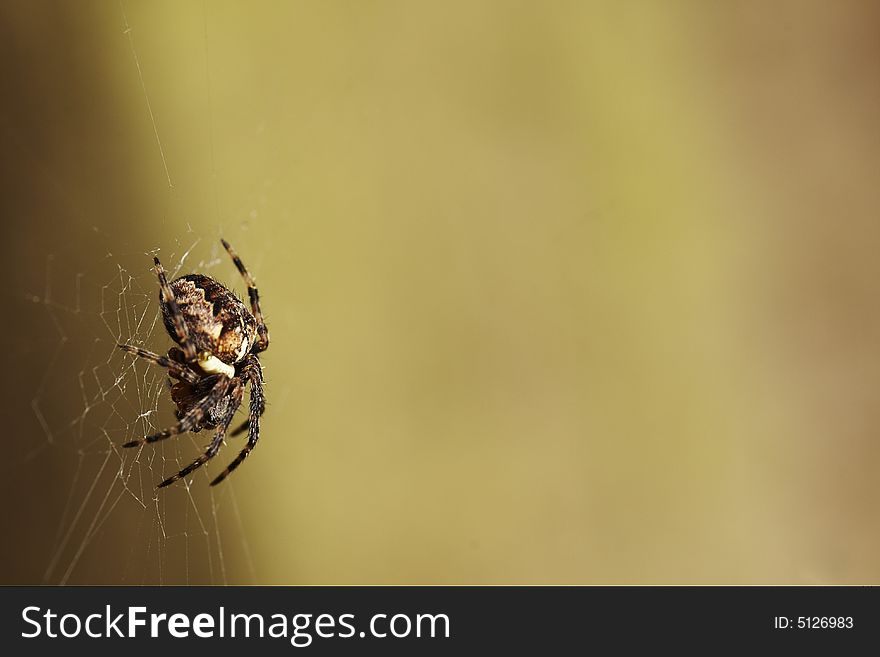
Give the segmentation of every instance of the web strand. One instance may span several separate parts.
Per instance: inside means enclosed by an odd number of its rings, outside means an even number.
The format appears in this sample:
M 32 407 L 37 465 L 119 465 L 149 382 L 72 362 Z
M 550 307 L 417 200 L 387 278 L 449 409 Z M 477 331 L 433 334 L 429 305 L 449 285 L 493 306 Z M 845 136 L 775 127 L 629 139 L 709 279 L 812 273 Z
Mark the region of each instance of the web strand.
M 156 120 L 152 107 L 134 42 L 132 29 L 129 25 L 122 0 L 120 0 L 120 9 L 122 14 L 124 25 L 124 34 L 126 35 L 137 71 L 140 83 L 150 118 L 154 134 L 165 172 L 169 188 L 173 188 L 172 182 L 163 146 L 160 138 Z

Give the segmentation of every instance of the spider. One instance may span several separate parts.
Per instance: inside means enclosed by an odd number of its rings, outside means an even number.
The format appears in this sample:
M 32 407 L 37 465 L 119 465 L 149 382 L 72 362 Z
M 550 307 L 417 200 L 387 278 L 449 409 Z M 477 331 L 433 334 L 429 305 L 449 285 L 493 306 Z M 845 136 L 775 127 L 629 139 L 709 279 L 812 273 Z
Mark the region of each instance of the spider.
M 265 409 L 262 369 L 257 355 L 269 347 L 269 335 L 260 307 L 258 290 L 252 277 L 228 242 L 220 240 L 247 284 L 251 310 L 228 289 L 210 277 L 200 274 L 189 274 L 176 279 L 169 284 L 159 259 L 153 257 L 160 287 L 160 305 L 166 330 L 178 346 L 171 347 L 165 357 L 128 344 L 118 344 L 121 349 L 167 369 L 170 377 L 177 382 L 171 385 L 171 396 L 176 406 L 177 424 L 160 432 L 123 444 L 125 448 L 138 447 L 183 433 L 214 429 L 214 437 L 204 454 L 172 476 L 158 484 L 158 489 L 167 486 L 188 475 L 216 456 L 234 416 L 242 402 L 245 386 L 251 383 L 249 418 L 230 435 L 235 436 L 248 431 L 247 444 L 226 469 L 210 482 L 211 487 L 221 482 L 244 461 L 259 440 L 259 420 Z

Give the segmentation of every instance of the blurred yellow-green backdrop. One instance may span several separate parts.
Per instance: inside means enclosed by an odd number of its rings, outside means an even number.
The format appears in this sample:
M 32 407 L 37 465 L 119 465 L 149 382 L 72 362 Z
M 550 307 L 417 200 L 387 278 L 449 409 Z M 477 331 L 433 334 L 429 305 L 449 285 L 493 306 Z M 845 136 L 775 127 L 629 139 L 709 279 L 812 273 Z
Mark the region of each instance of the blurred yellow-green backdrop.
M 880 167 L 880 11 L 874 2 L 214 2 L 132 2 L 4 2 L 2 75 L 3 341 L 8 353 L 2 401 L 4 427 L 2 583 L 880 583 L 877 462 L 880 458 Z M 269 402 L 259 446 L 228 482 L 212 490 L 206 484 L 241 448 L 237 437 L 187 485 L 156 492 L 153 486 L 198 454 L 207 439 L 202 433 L 133 452 L 118 445 L 174 421 L 162 373 L 114 351 L 118 339 L 166 350 L 150 256 L 157 253 L 175 274 L 201 270 L 245 291 L 218 244 L 220 235 L 231 241 L 258 280 L 274 342 L 263 357 Z

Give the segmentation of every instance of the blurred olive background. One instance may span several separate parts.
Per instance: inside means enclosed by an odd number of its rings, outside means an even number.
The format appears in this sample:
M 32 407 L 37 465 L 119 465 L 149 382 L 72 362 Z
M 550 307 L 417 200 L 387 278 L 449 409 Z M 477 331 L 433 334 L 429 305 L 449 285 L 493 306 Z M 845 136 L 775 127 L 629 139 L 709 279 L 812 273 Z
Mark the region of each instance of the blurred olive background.
M 3 583 L 235 582 L 244 583 L 880 583 L 880 480 L 880 219 L 880 10 L 874 2 L 209 2 L 15 2 L 2 4 L 2 208 L 7 372 L 3 379 Z M 182 273 L 203 270 L 245 291 L 217 243 L 221 234 L 232 242 L 258 280 L 273 339 L 264 361 L 269 405 L 259 446 L 227 484 L 212 490 L 206 484 L 241 448 L 238 437 L 191 484 L 156 493 L 151 487 L 197 453 L 208 437 L 183 438 L 134 454 L 117 446 L 133 435 L 174 421 L 160 373 L 114 354 L 113 342 L 134 336 L 160 351 L 171 342 L 157 324 L 152 252 Z

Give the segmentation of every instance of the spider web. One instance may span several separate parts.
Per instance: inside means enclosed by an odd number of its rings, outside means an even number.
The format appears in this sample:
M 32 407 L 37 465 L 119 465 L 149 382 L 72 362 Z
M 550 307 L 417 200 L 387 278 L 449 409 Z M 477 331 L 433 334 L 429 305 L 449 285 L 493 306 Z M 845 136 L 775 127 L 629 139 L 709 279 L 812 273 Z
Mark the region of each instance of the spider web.
M 165 370 L 121 352 L 115 345 L 128 342 L 163 354 L 170 342 L 158 311 L 157 283 L 149 265 L 151 252 L 116 255 L 110 252 L 86 271 L 58 256 L 47 255 L 44 291 L 27 295 L 56 334 L 47 338 L 41 352 L 48 355 L 44 375 L 30 403 L 43 441 L 32 450 L 33 457 L 45 450 L 64 453 L 63 459 L 75 462 L 50 561 L 43 576 L 46 583 L 102 582 L 131 583 L 229 583 L 227 552 L 241 553 L 250 580 L 254 571 L 232 483 L 211 489 L 208 466 L 169 489 L 156 490 L 157 482 L 180 469 L 204 450 L 207 433 L 187 434 L 138 449 L 122 449 L 121 444 L 168 427 L 175 422 Z M 216 246 L 205 259 L 192 257 L 202 240 L 196 240 L 162 256 L 172 277 L 189 270 L 209 273 L 221 263 Z M 56 402 L 70 397 L 70 390 L 77 391 L 81 404 L 72 416 L 65 417 L 65 405 Z M 141 259 L 140 272 L 127 263 Z
M 166 370 L 118 350 L 118 343 L 129 343 L 164 355 L 172 342 L 164 330 L 158 306 L 158 283 L 152 267 L 152 255 L 161 257 L 170 279 L 196 270 L 233 283 L 233 267 L 215 235 L 185 234 L 170 249 L 128 242 L 124 235 L 95 226 L 89 236 L 77 235 L 71 245 L 45 254 L 44 277 L 23 294 L 32 316 L 28 324 L 40 328 L 28 337 L 34 354 L 31 365 L 42 373 L 29 401 L 35 430 L 19 463 L 51 470 L 64 483 L 52 489 L 65 491 L 42 581 L 47 584 L 218 583 L 255 580 L 255 571 L 231 479 L 216 488 L 209 487 L 211 463 L 169 488 L 157 490 L 155 485 L 202 454 L 212 432 L 188 433 L 136 449 L 123 449 L 121 445 L 175 424 Z M 120 38 L 128 41 L 133 67 L 153 130 L 170 192 L 173 183 L 126 8 L 119 4 Z M 224 467 L 241 446 L 235 438 L 231 449 L 220 452 Z M 204 35 L 207 66 L 207 22 Z M 46 504 L 48 514 L 54 501 Z

